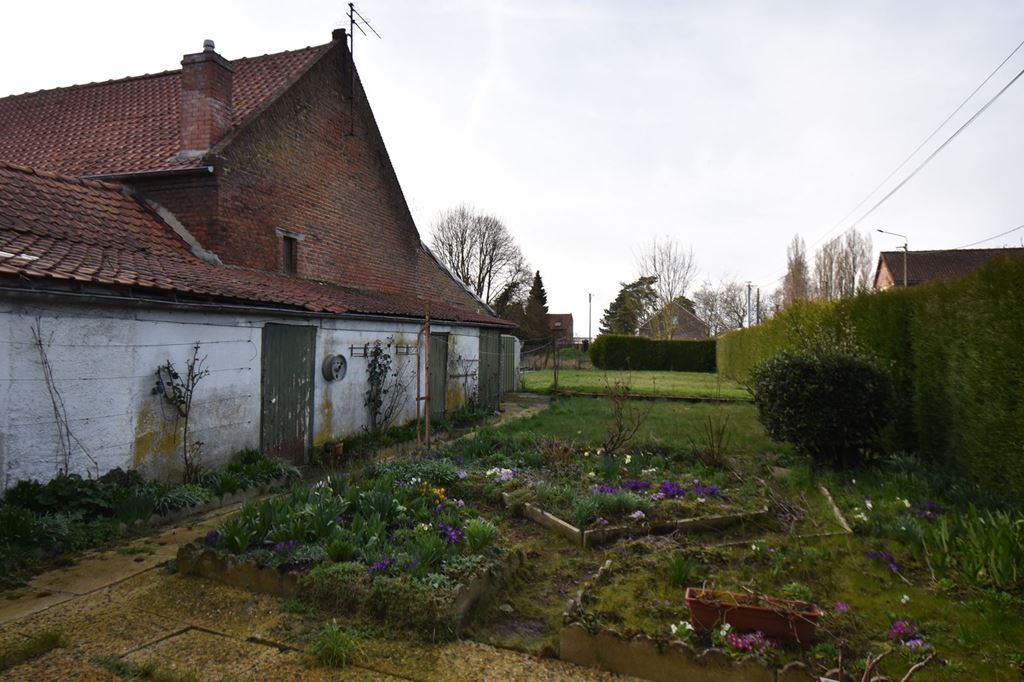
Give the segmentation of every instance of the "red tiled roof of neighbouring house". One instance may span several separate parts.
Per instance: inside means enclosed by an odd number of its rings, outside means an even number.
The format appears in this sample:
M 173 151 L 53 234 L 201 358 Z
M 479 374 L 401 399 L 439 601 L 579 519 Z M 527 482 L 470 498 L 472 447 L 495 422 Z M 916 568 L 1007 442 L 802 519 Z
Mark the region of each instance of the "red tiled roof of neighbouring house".
M 429 304 L 431 315 L 437 319 L 491 324 L 502 323 L 484 311 L 476 312 L 440 298 L 428 299 L 402 293 L 369 291 L 232 266 L 214 264 L 194 255 L 187 243 L 172 228 L 118 184 L 67 177 L 0 163 L 0 282 L 28 284 L 63 282 L 122 286 L 144 291 L 183 294 L 188 297 L 298 309 L 316 313 L 385 315 L 422 317 Z
M 179 158 L 180 144 L 181 70 L 42 91 L 0 98 L 0 160 L 69 175 L 86 176 L 196 167 L 202 160 Z M 329 48 L 329 44 L 320 46 L 233 61 L 232 126 L 236 127 L 270 101 Z
M 995 248 L 983 249 L 908 251 L 906 261 L 906 274 L 907 284 L 911 286 L 936 279 L 949 279 L 963 276 L 975 270 L 991 260 L 999 257 L 1024 255 L 1024 248 Z M 884 263 L 896 286 L 903 284 L 904 251 L 880 252 L 875 278 L 875 286 L 879 287 L 879 277 Z

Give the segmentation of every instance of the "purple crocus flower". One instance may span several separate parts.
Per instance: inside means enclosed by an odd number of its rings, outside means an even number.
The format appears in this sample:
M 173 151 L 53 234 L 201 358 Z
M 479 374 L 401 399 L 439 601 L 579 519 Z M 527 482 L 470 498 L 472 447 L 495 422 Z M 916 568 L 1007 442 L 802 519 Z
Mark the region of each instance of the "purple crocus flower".
M 841 601 L 836 601 L 835 605 L 835 609 L 839 612 L 843 612 L 844 613 L 849 611 L 850 607 L 848 603 L 840 600 Z
M 463 534 L 461 530 L 449 524 L 439 523 L 437 527 L 445 541 L 449 544 L 455 545 L 462 540 Z
M 602 483 L 592 487 L 593 492 L 605 494 L 614 494 L 619 492 L 619 489 L 615 486 L 608 484 Z
M 667 498 L 675 498 L 684 496 L 687 494 L 687 490 L 674 481 L 668 480 L 663 480 L 659 486 L 658 493 Z
M 884 562 L 891 571 L 895 573 L 899 573 L 899 567 L 891 553 L 883 550 L 865 550 L 865 556 L 870 559 Z
M 912 509 L 912 513 L 917 516 L 925 519 L 929 521 L 933 521 L 937 515 L 942 514 L 944 510 L 940 504 L 931 500 L 924 500 L 915 502 Z
M 209 544 L 215 544 L 219 540 L 220 534 L 219 530 L 210 530 L 205 536 L 205 541 Z
M 893 621 L 887 635 L 888 641 L 896 641 L 903 644 L 909 640 L 920 639 L 918 635 L 918 630 L 916 626 L 905 619 L 898 619 Z
M 626 479 L 622 481 L 622 487 L 631 490 L 629 491 L 637 492 L 648 489 L 652 484 L 648 481 L 635 479 Z
M 378 572 L 387 572 L 394 563 L 394 559 L 385 555 L 382 559 L 372 564 L 368 571 L 371 575 Z

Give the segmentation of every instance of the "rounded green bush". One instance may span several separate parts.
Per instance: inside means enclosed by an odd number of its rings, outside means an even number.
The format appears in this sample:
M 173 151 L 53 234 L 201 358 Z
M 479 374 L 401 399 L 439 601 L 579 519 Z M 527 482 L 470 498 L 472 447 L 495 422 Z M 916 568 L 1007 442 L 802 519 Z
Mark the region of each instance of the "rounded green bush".
M 806 352 L 787 351 L 757 363 L 751 371 L 750 383 L 760 420 L 773 440 L 790 442 L 822 464 L 849 466 L 877 447 L 883 429 L 892 420 L 893 388 L 889 373 L 872 360 L 859 354 L 838 351 Z

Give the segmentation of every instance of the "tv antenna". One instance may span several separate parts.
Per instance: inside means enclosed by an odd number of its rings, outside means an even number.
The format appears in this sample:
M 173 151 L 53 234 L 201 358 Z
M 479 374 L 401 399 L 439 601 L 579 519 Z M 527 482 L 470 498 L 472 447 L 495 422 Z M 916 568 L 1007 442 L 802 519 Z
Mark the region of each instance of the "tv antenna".
M 350 23 L 349 33 L 351 66 L 350 73 L 350 135 L 354 135 L 355 73 L 354 54 L 355 32 L 357 28 L 364 36 L 368 37 L 367 29 L 375 35 L 379 39 L 383 39 L 380 35 L 372 26 L 369 21 L 357 11 L 353 2 L 348 3 L 349 11 L 348 15 Z

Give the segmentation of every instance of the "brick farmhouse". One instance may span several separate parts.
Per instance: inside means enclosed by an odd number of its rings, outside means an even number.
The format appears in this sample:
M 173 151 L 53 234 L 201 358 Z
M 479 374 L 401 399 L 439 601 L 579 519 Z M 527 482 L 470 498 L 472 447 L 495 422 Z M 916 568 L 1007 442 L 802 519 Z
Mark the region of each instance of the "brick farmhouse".
M 196 387 L 193 429 L 208 467 L 240 449 L 255 446 L 303 463 L 319 445 L 367 428 L 367 356 L 379 341 L 392 360 L 398 422 L 415 418 L 429 384 L 436 415 L 475 399 L 496 404 L 500 392 L 501 338 L 510 328 L 446 270 L 422 242 L 350 56 L 345 31 L 335 31 L 329 44 L 229 62 L 207 41 L 202 52 L 183 56 L 179 70 L 0 98 L 0 468 L 5 486 L 20 478 L 50 478 L 70 459 L 70 470 L 91 474 L 122 466 L 156 476 L 174 476 L 180 444 L 175 410 L 155 389 L 157 368 L 169 361 L 181 370 L 197 344 L 209 373 Z M 426 315 L 431 317 L 431 339 L 421 333 Z

